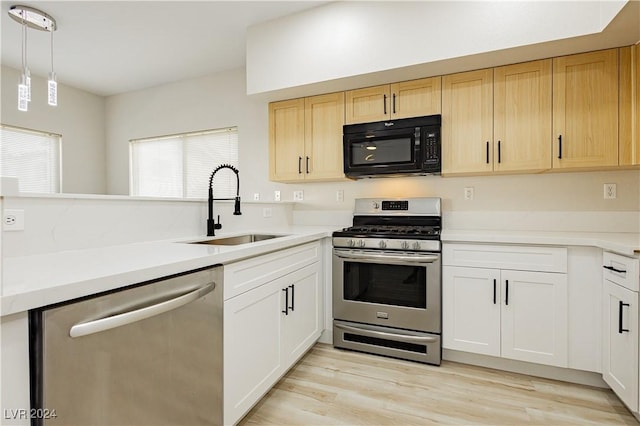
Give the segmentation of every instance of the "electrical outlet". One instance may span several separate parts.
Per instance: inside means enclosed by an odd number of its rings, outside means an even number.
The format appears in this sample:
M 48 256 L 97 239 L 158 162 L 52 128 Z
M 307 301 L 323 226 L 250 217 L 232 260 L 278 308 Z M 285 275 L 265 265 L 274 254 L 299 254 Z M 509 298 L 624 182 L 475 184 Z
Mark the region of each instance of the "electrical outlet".
M 302 190 L 298 190 L 293 192 L 293 200 L 296 201 L 303 201 L 304 197 L 303 192 Z
M 344 190 L 340 190 L 336 191 L 336 201 L 339 202 L 344 202 Z
M 605 183 L 604 186 L 604 199 L 616 199 L 617 195 L 617 191 L 616 184 L 614 183 Z
M 3 220 L 2 222 L 4 231 L 20 231 L 24 230 L 24 210 L 20 209 L 7 209 L 3 211 Z
M 274 201 L 280 201 L 281 199 L 281 192 L 279 190 L 275 190 L 277 191 L 274 191 Z
M 474 198 L 474 188 L 472 187 L 465 187 L 464 190 L 464 199 L 467 200 L 473 200 Z
M 255 201 L 259 201 L 260 199 L 260 194 L 258 193 L 254 193 L 253 196 L 253 200 Z
M 272 217 L 272 209 L 267 207 L 268 208 L 263 208 L 263 218 L 268 218 Z

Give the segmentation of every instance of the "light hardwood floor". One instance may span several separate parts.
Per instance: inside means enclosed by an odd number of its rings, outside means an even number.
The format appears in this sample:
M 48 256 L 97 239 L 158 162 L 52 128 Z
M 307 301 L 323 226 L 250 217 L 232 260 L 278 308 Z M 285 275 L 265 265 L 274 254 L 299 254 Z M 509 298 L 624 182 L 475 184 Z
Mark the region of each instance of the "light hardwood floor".
M 639 425 L 637 421 L 610 390 L 578 385 L 445 361 L 439 367 L 337 349 L 325 344 L 316 344 L 239 423 L 244 426 L 255 425 L 423 425 L 427 424 L 554 425 L 564 424 Z

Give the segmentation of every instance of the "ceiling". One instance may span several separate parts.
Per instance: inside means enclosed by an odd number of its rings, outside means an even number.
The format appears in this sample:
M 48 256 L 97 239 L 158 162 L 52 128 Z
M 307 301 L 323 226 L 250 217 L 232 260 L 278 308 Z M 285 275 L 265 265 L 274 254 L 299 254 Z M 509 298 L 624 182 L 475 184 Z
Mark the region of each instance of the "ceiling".
M 105 96 L 126 92 L 245 66 L 245 35 L 247 27 L 328 3 L 327 1 L 81 1 L 2 1 L 0 24 L 2 42 L 1 63 L 12 68 L 21 69 L 21 26 L 8 16 L 9 7 L 17 4 L 35 7 L 52 16 L 57 22 L 58 29 L 54 34 L 54 67 L 59 82 Z M 50 69 L 50 33 L 30 29 L 27 36 L 28 46 L 27 64 L 33 75 L 46 76 Z
M 248 27 L 330 3 L 326 1 L 215 1 L 211 0 L 191 1 L 140 0 L 136 1 L 67 1 L 45 0 L 36 1 L 0 0 L 1 63 L 12 68 L 21 69 L 21 26 L 7 15 L 11 5 L 19 4 L 35 7 L 55 17 L 59 29 L 54 34 L 54 66 L 59 82 L 104 96 L 123 93 L 246 66 L 246 31 Z M 629 3 L 607 28 L 601 33 L 575 39 L 554 41 L 501 52 L 491 52 L 473 57 L 455 58 L 430 64 L 432 73 L 427 74 L 418 66 L 412 68 L 417 75 L 453 72 L 467 69 L 491 66 L 536 58 L 618 46 L 635 42 L 640 38 L 640 0 L 636 0 Z M 50 69 L 50 33 L 34 30 L 28 30 L 28 65 L 33 75 L 46 76 Z M 417 78 L 414 74 L 396 75 L 396 80 Z M 373 73 L 369 85 L 378 84 Z M 389 81 L 390 76 L 380 75 L 379 80 Z M 508 56 L 508 62 L 503 61 L 500 56 Z

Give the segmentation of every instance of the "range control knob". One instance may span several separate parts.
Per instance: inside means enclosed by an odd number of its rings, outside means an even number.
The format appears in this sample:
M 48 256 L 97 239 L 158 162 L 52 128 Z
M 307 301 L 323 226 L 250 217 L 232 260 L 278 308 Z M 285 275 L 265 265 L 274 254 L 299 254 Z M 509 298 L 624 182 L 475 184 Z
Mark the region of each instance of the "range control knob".
M 364 248 L 366 243 L 365 242 L 364 240 L 359 240 L 358 242 L 358 246 L 362 248 Z
M 409 249 L 409 242 L 405 241 L 404 240 L 401 244 L 401 248 L 404 249 Z
M 413 243 L 413 249 L 416 250 L 420 250 L 421 246 L 420 242 L 417 242 L 417 241 Z
M 387 247 L 387 243 L 383 240 L 381 240 L 378 245 L 379 245 L 380 248 L 383 249 Z
M 349 247 L 355 247 L 355 243 L 356 244 L 354 240 L 352 239 L 351 238 L 348 242 Z

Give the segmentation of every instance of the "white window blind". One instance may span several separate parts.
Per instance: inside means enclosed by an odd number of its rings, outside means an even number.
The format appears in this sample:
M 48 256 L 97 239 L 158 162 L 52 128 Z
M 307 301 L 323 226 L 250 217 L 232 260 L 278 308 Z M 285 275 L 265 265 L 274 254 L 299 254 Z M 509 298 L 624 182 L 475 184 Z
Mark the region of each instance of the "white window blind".
M 140 139 L 130 141 L 131 164 L 131 194 L 141 196 L 196 198 L 207 198 L 209 178 L 215 168 L 223 163 L 238 167 L 238 136 L 237 127 L 227 128 L 160 137 Z M 214 181 L 214 198 L 228 198 L 236 196 L 236 176 L 231 170 L 223 169 L 216 174 Z
M 61 139 L 60 135 L 3 125 L 0 125 L 0 176 L 19 178 L 19 190 L 23 192 L 44 193 L 60 193 L 60 155 Z

